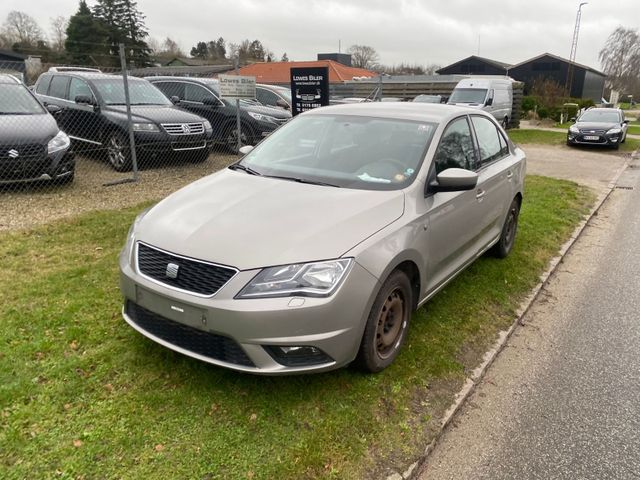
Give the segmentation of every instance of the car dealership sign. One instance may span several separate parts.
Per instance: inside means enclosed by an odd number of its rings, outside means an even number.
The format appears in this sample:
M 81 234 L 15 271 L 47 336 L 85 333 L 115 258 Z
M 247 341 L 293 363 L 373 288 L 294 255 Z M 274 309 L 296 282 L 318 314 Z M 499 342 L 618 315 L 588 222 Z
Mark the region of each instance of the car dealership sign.
M 305 111 L 320 107 L 329 105 L 329 74 L 328 67 L 310 67 L 308 68 L 291 68 L 292 115 L 296 115 Z
M 222 98 L 251 99 L 256 99 L 256 81 L 255 77 L 251 76 L 227 75 L 218 75 L 220 94 Z

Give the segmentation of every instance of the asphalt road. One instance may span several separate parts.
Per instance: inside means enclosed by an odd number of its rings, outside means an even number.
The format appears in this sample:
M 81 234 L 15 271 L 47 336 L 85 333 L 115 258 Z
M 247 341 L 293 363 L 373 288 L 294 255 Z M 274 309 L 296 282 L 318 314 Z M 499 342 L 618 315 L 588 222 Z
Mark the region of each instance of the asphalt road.
M 640 207 L 639 170 L 631 169 L 621 179 L 620 185 L 634 186 L 634 190 L 616 189 L 579 239 L 513 336 L 434 450 L 422 472 L 421 480 L 442 479 L 640 479 Z

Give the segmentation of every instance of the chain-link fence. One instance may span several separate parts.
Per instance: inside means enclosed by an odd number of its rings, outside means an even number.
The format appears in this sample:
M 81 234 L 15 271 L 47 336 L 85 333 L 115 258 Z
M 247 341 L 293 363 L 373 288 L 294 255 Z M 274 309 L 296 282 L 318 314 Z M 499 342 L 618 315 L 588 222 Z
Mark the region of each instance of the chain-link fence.
M 211 173 L 235 161 L 238 156 L 238 146 L 255 144 L 290 118 L 290 113 L 283 109 L 265 107 L 250 101 L 242 101 L 239 110 L 235 101 L 220 97 L 216 79 L 209 77 L 161 76 L 157 67 L 131 69 L 122 51 L 117 57 L 102 59 L 105 65 L 93 68 L 48 64 L 29 59 L 24 62 L 0 62 L 0 230 L 27 227 L 87 210 L 121 207 L 161 197 L 188 183 Z M 240 131 L 236 128 L 240 115 Z

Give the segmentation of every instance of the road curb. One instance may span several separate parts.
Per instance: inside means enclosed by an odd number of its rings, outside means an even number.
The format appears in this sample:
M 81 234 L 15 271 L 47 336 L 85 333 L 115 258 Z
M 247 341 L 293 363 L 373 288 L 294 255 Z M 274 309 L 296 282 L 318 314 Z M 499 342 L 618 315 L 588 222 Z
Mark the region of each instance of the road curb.
M 521 323 L 523 318 L 527 313 L 562 261 L 581 235 L 591 220 L 598 212 L 616 186 L 617 181 L 633 160 L 640 160 L 640 150 L 636 150 L 630 157 L 619 169 L 605 191 L 600 194 L 591 210 L 576 228 L 569 239 L 562 246 L 557 256 L 551 260 L 547 269 L 540 277 L 540 281 L 523 301 L 518 309 L 514 320 L 510 327 L 506 330 L 499 332 L 497 341 L 491 349 L 484 354 L 482 362 L 466 380 L 462 388 L 455 396 L 455 400 L 443 416 L 438 433 L 426 448 L 420 458 L 406 469 L 403 473 L 395 472 L 385 480 L 417 480 L 423 472 L 423 468 L 430 454 L 441 439 L 444 432 L 458 412 L 483 378 L 488 369 L 505 346 L 509 338 Z

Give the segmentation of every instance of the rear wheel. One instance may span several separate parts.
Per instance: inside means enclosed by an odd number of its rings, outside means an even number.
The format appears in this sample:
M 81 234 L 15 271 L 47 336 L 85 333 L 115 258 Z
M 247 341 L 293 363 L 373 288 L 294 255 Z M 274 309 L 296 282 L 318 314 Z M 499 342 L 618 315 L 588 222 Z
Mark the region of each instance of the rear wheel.
M 123 172 L 130 171 L 132 167 L 131 153 L 130 146 L 125 136 L 121 132 L 114 131 L 108 135 L 106 144 L 107 148 L 107 155 L 109 163 L 113 169 L 119 172 Z
M 388 278 L 383 285 L 375 300 L 369 315 L 356 361 L 357 365 L 364 370 L 370 372 L 379 372 L 391 364 L 397 356 L 405 340 L 412 311 L 413 301 L 410 280 L 404 272 L 396 270 Z
M 508 256 L 514 245 L 517 230 L 520 205 L 518 200 L 514 198 L 509 208 L 498 243 L 493 247 L 492 252 L 497 258 L 504 258 Z

